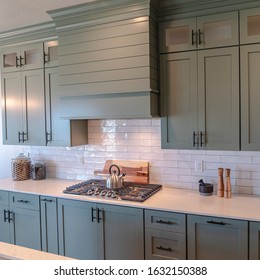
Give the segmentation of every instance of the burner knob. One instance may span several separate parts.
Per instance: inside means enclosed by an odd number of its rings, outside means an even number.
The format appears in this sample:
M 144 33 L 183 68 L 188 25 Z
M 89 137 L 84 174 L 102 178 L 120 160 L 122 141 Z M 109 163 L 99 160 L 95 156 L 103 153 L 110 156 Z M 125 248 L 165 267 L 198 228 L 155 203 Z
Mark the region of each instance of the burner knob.
M 106 194 L 106 190 L 102 190 L 100 193 L 101 196 L 105 196 Z
M 112 192 L 111 197 L 113 198 L 117 198 L 117 193 L 116 192 Z
M 91 195 L 95 192 L 91 189 L 87 191 L 87 195 Z
M 94 196 L 95 194 L 96 196 L 100 194 L 99 188 L 98 190 L 97 188 L 94 192 Z
M 106 194 L 107 197 L 111 197 L 112 193 L 111 191 L 108 191 Z

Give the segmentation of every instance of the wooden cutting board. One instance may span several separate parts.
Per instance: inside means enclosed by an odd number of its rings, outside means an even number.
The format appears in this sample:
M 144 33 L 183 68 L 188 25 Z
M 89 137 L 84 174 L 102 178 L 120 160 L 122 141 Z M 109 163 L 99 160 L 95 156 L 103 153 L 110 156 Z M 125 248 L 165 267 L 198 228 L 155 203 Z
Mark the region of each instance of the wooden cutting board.
M 120 174 L 125 173 L 125 178 L 124 176 L 125 181 L 139 183 L 148 184 L 149 182 L 149 164 L 148 162 L 140 161 L 117 160 L 107 160 L 103 169 L 104 170 L 98 170 L 94 171 L 94 174 L 106 178 L 110 175 L 109 173 L 109 169 L 112 164 L 116 164 L 119 168 L 120 170 Z M 116 170 L 118 169 L 114 168 L 111 170 Z

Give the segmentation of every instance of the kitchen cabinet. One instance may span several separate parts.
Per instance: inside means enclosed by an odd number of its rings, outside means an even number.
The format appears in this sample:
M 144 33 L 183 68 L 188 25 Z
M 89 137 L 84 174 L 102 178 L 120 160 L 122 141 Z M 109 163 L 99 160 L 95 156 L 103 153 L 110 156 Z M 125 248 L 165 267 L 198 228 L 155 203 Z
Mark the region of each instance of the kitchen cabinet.
M 0 204 L 1 217 L 0 220 L 1 227 L 0 234 L 0 240 L 6 242 L 34 249 L 41 250 L 40 218 L 39 205 L 39 197 L 36 195 L 8 192 L 1 193 L 0 193 L 1 197 L 4 193 L 5 199 L 5 204 Z
M 87 202 L 62 199 L 58 199 L 58 210 L 59 232 L 60 254 L 80 259 L 143 259 L 144 250 L 143 235 L 143 211 L 140 209 L 91 203 Z
M 174 213 L 168 212 L 149 210 L 145 210 L 145 259 L 186 259 L 186 218 L 185 214 Z
M 260 44 L 253 44 L 251 45 L 241 46 L 240 50 L 241 60 L 241 126 L 241 150 L 257 151 L 260 150 L 260 143 L 259 120 L 259 110 L 260 102 L 259 91 L 260 83 L 258 74 L 260 65 Z
M 58 56 L 58 41 L 56 40 L 52 41 L 48 41 L 44 42 L 44 67 L 47 68 L 52 67 L 56 67 L 59 65 Z
M 240 43 L 243 44 L 259 43 L 260 41 L 260 6 L 256 8 L 241 10 L 240 13 Z
M 38 69 L 43 67 L 43 44 L 41 43 L 37 43 L 33 44 L 23 45 L 22 46 L 6 48 L 2 51 L 1 52 L 1 73 L 15 72 L 20 71 L 27 70 Z
M 198 49 L 213 48 L 218 47 L 238 45 L 238 11 L 230 12 L 208 15 L 203 16 L 164 22 L 160 23 L 160 52 L 163 53 L 183 51 Z
M 3 144 L 12 144 L 16 145 L 20 144 L 31 145 L 46 145 L 45 128 L 45 110 L 44 106 L 45 102 L 44 85 L 44 69 L 37 69 L 33 70 L 7 73 L 2 73 L 2 96 L 3 100 L 2 105 L 3 127 Z
M 40 203 L 41 223 L 41 227 L 42 247 L 42 251 L 43 251 L 55 254 L 59 254 L 58 245 L 58 221 L 57 204 L 57 200 L 55 197 L 41 196 L 40 199 Z
M 223 218 L 192 215 L 187 215 L 187 237 L 188 259 L 205 260 L 243 260 L 248 259 L 248 221 Z
M 249 224 L 249 259 L 252 260 L 259 260 L 260 258 L 260 223 L 258 222 L 254 222 L 250 221 Z
M 162 105 L 162 148 L 183 149 L 235 150 L 239 150 L 239 62 L 238 47 L 231 47 L 229 48 L 222 48 L 161 55 L 161 83 Z

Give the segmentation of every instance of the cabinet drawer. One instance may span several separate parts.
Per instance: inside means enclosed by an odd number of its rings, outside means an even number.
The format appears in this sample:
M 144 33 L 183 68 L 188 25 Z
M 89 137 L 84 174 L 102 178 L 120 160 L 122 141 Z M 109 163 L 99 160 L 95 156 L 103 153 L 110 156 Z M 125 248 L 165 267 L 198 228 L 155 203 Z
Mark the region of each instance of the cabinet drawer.
M 146 229 L 145 236 L 145 258 L 148 259 L 182 259 L 182 260 L 186 259 L 186 235 L 181 233 L 176 233 L 167 231 L 163 231 L 150 229 Z
M 165 230 L 180 233 L 186 233 L 186 223 L 185 214 L 183 214 L 167 212 L 160 211 L 146 210 L 145 213 L 145 227 L 148 228 L 161 230 Z
M 8 192 L 6 191 L 0 191 L 0 205 L 8 205 Z
M 15 193 L 11 192 L 9 197 L 10 201 L 10 206 L 22 208 L 26 209 L 39 210 L 39 196 L 37 195 L 28 194 L 20 193 Z

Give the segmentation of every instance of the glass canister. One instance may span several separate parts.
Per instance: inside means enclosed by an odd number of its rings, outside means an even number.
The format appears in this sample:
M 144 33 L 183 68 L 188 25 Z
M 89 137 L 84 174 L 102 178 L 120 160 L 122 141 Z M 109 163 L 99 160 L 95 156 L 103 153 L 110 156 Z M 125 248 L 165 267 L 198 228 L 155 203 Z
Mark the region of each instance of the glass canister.
M 19 156 L 13 159 L 12 160 L 11 166 L 12 172 L 12 179 L 15 181 L 19 181 L 26 180 L 30 179 L 30 174 L 31 162 L 30 158 L 25 156 L 21 153 L 20 152 Z
M 44 162 L 38 161 L 34 163 L 31 166 L 31 176 L 33 180 L 41 180 L 46 179 L 46 164 Z

